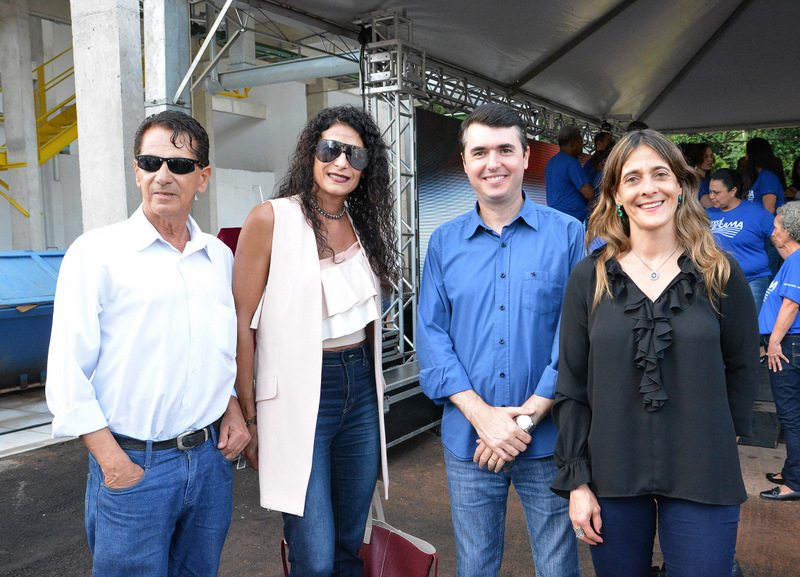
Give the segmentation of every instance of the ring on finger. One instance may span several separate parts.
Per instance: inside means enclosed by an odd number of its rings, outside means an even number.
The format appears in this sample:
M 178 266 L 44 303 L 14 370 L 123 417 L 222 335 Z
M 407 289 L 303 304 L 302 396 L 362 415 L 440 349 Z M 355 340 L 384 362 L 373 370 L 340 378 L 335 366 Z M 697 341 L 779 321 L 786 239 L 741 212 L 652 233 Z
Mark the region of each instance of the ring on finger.
M 584 529 L 580 526 L 573 528 L 575 533 L 576 538 L 579 539 L 585 537 L 585 533 Z

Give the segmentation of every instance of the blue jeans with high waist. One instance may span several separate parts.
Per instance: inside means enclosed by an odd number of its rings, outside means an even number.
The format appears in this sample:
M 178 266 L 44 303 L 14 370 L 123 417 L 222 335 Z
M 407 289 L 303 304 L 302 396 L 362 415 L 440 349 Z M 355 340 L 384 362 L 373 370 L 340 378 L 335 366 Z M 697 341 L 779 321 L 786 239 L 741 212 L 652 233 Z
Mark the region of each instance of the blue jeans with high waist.
M 789 363 L 782 361 L 783 370 L 777 372 L 769 371 L 770 383 L 778 418 L 784 433 L 787 457 L 781 472 L 787 486 L 794 491 L 800 491 L 800 335 L 788 334 L 783 338 L 781 345 L 784 356 L 789 359 Z
M 149 442 L 145 451 L 126 451 L 131 460 L 144 469 L 144 476 L 133 486 L 122 489 L 110 489 L 104 483 L 104 476 L 98 462 L 90 453 L 85 505 L 85 522 L 89 546 L 93 556 L 93 576 L 98 577 L 172 577 L 177 576 L 212 577 L 217 575 L 222 550 L 231 519 L 232 505 L 232 465 L 217 448 L 217 438 L 214 430 L 210 439 L 201 445 L 185 451 L 176 448 L 153 451 Z
M 652 554 L 657 526 L 660 545 L 666 567 L 666 576 L 691 577 L 731 577 L 733 567 L 739 517 L 739 506 L 709 505 L 656 495 L 617 498 L 598 498 L 601 511 L 603 543 L 589 548 L 597 577 L 650 577 Z
M 772 276 L 764 276 L 752 280 L 748 283 L 752 292 L 756 308 L 757 316 L 760 312 L 766 291 L 771 281 Z
M 303 516 L 283 514 L 285 538 L 289 546 L 290 576 L 295 577 L 361 577 L 364 562 L 358 557 L 378 475 L 380 456 L 379 425 L 375 379 L 371 349 L 366 343 L 356 347 L 338 351 L 323 351 L 321 392 L 314 443 L 312 467 L 307 489 Z
M 518 459 L 506 464 L 499 473 L 480 468 L 472 461 L 459 460 L 444 448 L 445 462 L 456 543 L 458 577 L 491 577 L 499 575 L 504 549 L 504 536 L 509 485 L 513 483 L 522 503 L 530 539 L 534 566 L 538 577 L 579 577 L 577 543 L 568 514 L 568 501 L 554 494 L 549 488 L 557 471 L 552 457 L 536 459 Z

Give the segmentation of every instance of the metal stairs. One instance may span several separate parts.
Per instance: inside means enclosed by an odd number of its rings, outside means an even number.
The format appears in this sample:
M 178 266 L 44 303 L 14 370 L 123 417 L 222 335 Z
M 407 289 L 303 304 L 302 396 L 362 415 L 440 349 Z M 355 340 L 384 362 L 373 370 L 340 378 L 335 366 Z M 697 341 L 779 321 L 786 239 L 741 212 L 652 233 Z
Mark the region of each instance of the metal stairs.
M 48 108 L 47 103 L 48 95 L 53 94 L 53 89 L 74 77 L 74 67 L 70 66 L 51 79 L 45 79 L 46 67 L 51 65 L 55 67 L 64 62 L 63 58 L 72 51 L 71 47 L 32 71 L 37 81 L 34 97 L 36 108 L 36 118 L 38 162 L 41 166 L 77 139 L 78 131 L 74 89 L 70 90 L 68 96 L 62 101 Z M 11 197 L 8 184 L 0 178 L 0 194 L 27 217 L 29 213 Z M 0 171 L 22 167 L 25 163 L 9 164 L 5 144 L 0 146 Z

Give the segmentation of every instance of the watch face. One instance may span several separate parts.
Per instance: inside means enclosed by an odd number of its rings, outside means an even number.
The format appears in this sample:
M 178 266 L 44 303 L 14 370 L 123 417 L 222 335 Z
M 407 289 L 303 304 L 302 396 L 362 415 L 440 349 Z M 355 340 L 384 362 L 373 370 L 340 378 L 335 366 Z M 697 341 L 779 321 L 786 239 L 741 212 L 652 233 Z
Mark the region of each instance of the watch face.
M 528 415 L 519 415 L 515 420 L 518 426 L 528 433 L 533 426 L 532 418 Z

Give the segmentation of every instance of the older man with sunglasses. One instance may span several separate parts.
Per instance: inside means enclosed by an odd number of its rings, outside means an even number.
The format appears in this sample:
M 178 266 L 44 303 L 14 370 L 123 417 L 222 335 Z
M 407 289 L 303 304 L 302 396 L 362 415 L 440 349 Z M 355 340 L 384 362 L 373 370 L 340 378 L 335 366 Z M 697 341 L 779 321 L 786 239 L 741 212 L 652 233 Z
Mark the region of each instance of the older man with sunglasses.
M 47 400 L 53 415 L 53 436 L 79 436 L 90 451 L 84 522 L 93 559 L 93 574 L 107 576 L 183 575 L 215 576 L 231 517 L 232 462 L 251 439 L 234 395 L 236 324 L 231 288 L 232 254 L 219 240 L 202 232 L 189 214 L 194 196 L 206 190 L 211 172 L 208 162 L 209 140 L 204 128 L 189 116 L 169 110 L 145 119 L 135 137 L 136 181 L 144 199 L 139 209 L 126 221 L 84 233 L 68 250 L 59 273 L 48 363 Z

